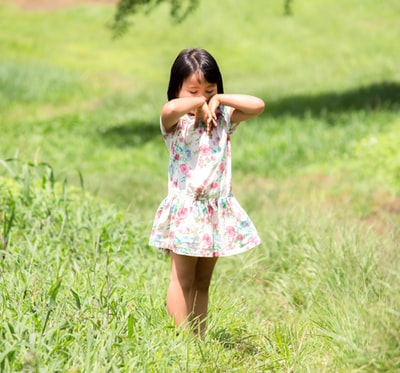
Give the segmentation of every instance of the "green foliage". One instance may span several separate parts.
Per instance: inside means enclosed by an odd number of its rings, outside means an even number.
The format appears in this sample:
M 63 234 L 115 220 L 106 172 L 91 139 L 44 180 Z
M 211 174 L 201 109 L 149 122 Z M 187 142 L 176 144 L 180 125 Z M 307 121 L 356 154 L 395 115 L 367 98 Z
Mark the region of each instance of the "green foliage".
M 199 0 L 120 0 L 117 5 L 113 23 L 111 25 L 111 29 L 113 30 L 114 36 L 119 36 L 123 34 L 128 30 L 129 26 L 128 18 L 142 11 L 143 13 L 147 14 L 157 6 L 165 2 L 170 3 L 170 15 L 174 21 L 181 22 L 198 7 Z M 293 9 L 292 5 L 293 0 L 284 0 L 284 15 L 292 15 Z
M 139 12 L 144 9 L 144 13 L 148 13 L 157 6 L 164 2 L 170 3 L 170 15 L 175 21 L 180 22 L 186 18 L 189 14 L 195 10 L 198 5 L 199 0 L 120 0 L 117 5 L 113 23 L 111 26 L 115 36 L 119 36 L 127 31 L 129 24 L 127 20 L 129 16 Z
M 284 11 L 286 15 L 292 15 L 293 11 L 292 6 L 293 0 L 285 0 L 284 3 Z

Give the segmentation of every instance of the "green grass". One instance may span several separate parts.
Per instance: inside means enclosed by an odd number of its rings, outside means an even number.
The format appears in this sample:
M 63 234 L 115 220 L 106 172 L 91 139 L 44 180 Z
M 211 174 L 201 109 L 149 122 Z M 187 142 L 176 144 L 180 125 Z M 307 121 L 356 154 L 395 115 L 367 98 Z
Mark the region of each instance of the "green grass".
M 146 225 L 136 223 L 130 214 L 121 213 L 114 205 L 94 199 L 81 190 L 54 183 L 52 171 L 47 165 L 27 165 L 14 162 L 7 164 L 14 173 L 14 178 L 2 179 L 0 194 L 2 221 L 1 303 L 2 333 L 0 366 L 3 371 L 238 371 L 341 371 L 364 370 L 385 371 L 399 368 L 398 349 L 398 255 L 394 254 L 396 247 L 390 239 L 380 240 L 371 232 L 333 212 L 318 213 L 297 209 L 273 214 L 264 212 L 264 245 L 250 253 L 221 262 L 215 276 L 209 320 L 209 331 L 203 342 L 185 334 L 176 335 L 164 307 L 164 288 L 168 280 L 168 261 L 147 248 Z M 395 260 L 382 267 L 385 251 L 392 252 Z
M 400 371 L 399 279 L 399 154 L 400 50 L 395 47 L 400 35 L 398 1 L 329 1 L 293 2 L 294 16 L 283 16 L 283 1 L 233 3 L 204 0 L 194 14 L 180 25 L 172 25 L 165 4 L 146 17 L 139 14 L 126 37 L 112 41 L 107 25 L 113 14 L 112 6 L 84 6 L 53 12 L 23 12 L 7 3 L 0 4 L 2 31 L 0 38 L 0 256 L 0 371 L 67 372 L 212 372 L 391 372 Z M 177 335 L 166 312 L 164 303 L 170 262 L 146 244 L 154 212 L 166 192 L 167 151 L 159 134 L 158 114 L 164 100 L 170 64 L 180 49 L 191 46 L 207 47 L 216 57 L 222 69 L 226 91 L 260 95 L 266 102 L 265 114 L 241 125 L 233 138 L 234 192 L 254 220 L 264 243 L 249 253 L 219 261 L 212 286 L 208 333 L 202 342 L 182 332 Z

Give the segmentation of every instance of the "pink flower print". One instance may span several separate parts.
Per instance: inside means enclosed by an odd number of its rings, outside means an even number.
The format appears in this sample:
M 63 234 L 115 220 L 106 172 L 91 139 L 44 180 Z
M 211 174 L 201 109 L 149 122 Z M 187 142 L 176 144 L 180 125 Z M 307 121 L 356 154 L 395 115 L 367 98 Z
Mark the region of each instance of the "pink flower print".
M 235 228 L 233 226 L 229 226 L 226 228 L 226 232 L 229 237 L 233 238 L 236 232 Z
M 183 208 L 179 210 L 177 216 L 178 214 L 178 218 L 181 220 L 183 220 L 187 217 L 188 213 L 187 208 Z
M 186 164 L 181 164 L 180 167 L 180 169 L 184 175 L 187 175 L 188 173 L 188 168 Z
M 210 235 L 206 233 L 207 234 L 204 234 L 202 239 L 203 241 L 207 246 L 208 247 L 212 246 L 211 245 L 211 239 Z
M 218 183 L 216 182 L 212 182 L 210 186 L 213 190 L 214 189 L 218 187 Z
M 174 157 L 175 158 L 173 159 L 178 161 L 180 158 L 180 154 L 179 153 L 175 153 Z
M 242 234 L 237 234 L 236 239 L 238 241 L 242 241 L 244 237 L 243 236 Z
M 210 155 L 210 147 L 207 145 L 202 145 L 199 147 L 199 151 L 200 155 L 204 156 L 206 157 Z
M 225 170 L 225 164 L 224 163 L 220 163 L 219 166 L 219 170 L 222 174 Z
M 250 237 L 248 241 L 249 243 L 250 244 L 255 245 L 259 243 L 259 238 L 257 236 L 253 236 L 251 237 Z
M 186 127 L 188 123 L 188 120 L 186 118 L 182 118 L 182 119 L 179 124 L 178 127 L 179 125 L 179 129 L 182 129 Z

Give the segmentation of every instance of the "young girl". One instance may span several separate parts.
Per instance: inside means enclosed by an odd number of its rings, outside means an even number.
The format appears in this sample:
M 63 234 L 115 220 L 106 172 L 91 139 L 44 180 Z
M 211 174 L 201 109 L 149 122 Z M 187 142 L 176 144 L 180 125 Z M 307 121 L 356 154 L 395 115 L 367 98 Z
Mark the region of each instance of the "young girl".
M 167 294 L 167 310 L 177 326 L 191 324 L 195 333 L 204 334 L 208 303 L 208 291 L 214 267 L 218 257 L 236 254 L 249 250 L 260 243 L 260 239 L 252 222 L 231 192 L 231 160 L 230 137 L 237 127 L 239 123 L 262 113 L 264 109 L 264 102 L 257 97 L 235 94 L 224 94 L 222 77 L 216 61 L 207 51 L 200 49 L 190 49 L 181 51 L 172 66 L 168 90 L 168 101 L 163 107 L 161 113 L 161 131 L 170 153 L 168 189 L 168 195 L 162 202 L 157 211 L 150 237 L 150 245 L 163 249 L 170 254 L 171 260 L 170 282 Z

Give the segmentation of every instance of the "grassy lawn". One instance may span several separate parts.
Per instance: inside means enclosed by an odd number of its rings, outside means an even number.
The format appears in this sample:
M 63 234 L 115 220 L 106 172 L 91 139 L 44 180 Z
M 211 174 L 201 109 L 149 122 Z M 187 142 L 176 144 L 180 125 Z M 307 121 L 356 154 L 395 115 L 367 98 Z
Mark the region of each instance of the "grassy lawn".
M 398 1 L 293 1 L 294 16 L 284 16 L 282 0 L 243 2 L 202 0 L 196 12 L 178 26 L 171 23 L 166 3 L 146 16 L 136 16 L 127 36 L 113 41 L 106 26 L 114 14 L 112 5 L 84 5 L 53 11 L 25 12 L 8 2 L 1 2 L 0 67 L 0 371 L 65 372 L 395 372 L 400 370 L 399 266 L 400 210 L 400 92 L 399 7 Z M 146 244 L 155 210 L 166 192 L 167 152 L 159 133 L 158 114 L 165 99 L 170 64 L 180 49 L 192 46 L 204 47 L 214 54 L 222 69 L 226 91 L 258 95 L 266 101 L 265 114 L 242 125 L 233 138 L 234 192 L 255 222 L 264 243 L 249 253 L 219 261 L 212 289 L 208 332 L 203 342 L 174 329 L 166 313 L 164 301 L 170 263 Z

